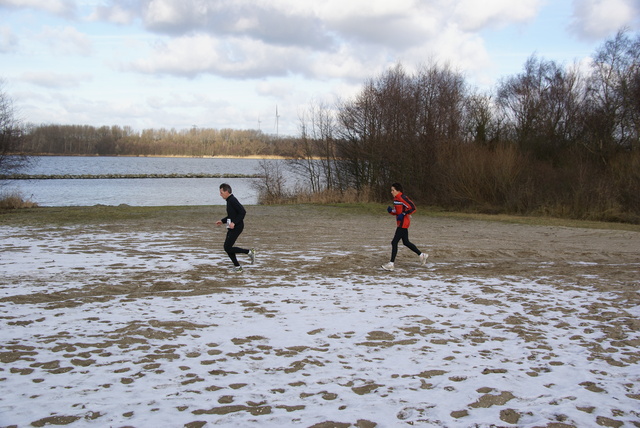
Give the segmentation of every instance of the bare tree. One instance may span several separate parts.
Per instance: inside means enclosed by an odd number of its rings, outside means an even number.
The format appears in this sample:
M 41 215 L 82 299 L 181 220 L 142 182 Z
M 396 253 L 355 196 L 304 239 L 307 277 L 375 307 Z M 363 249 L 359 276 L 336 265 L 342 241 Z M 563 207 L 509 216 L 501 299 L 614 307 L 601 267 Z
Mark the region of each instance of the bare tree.
M 464 114 L 467 97 L 467 87 L 462 74 L 452 69 L 447 65 L 441 65 L 434 63 L 421 68 L 415 78 L 414 88 L 417 115 L 416 120 L 417 125 L 416 136 L 410 147 L 404 150 L 404 158 L 402 167 L 405 172 L 405 186 L 416 198 L 420 197 L 422 203 L 437 203 L 438 194 L 442 192 L 441 177 L 444 166 L 439 162 L 438 153 L 445 146 L 458 143 L 464 139 Z
M 307 112 L 302 113 L 299 119 L 300 141 L 300 152 L 295 159 L 291 159 L 288 163 L 289 168 L 296 173 L 304 177 L 308 185 L 310 192 L 315 193 L 320 192 L 325 187 L 326 183 L 323 186 L 321 166 L 316 160 L 317 157 L 321 156 L 320 151 L 322 148 L 322 136 L 318 123 L 322 118 L 317 116 L 319 108 L 312 102 Z
M 374 80 L 369 80 L 359 94 L 351 101 L 344 102 L 339 106 L 338 123 L 338 156 L 344 160 L 345 169 L 349 177 L 349 185 L 354 187 L 359 192 L 374 188 L 384 182 L 386 178 L 383 171 L 388 170 L 385 166 L 389 158 L 384 142 L 380 103 L 378 89 Z
M 585 121 L 586 135 L 585 146 L 592 152 L 596 154 L 606 163 L 612 154 L 620 148 L 631 149 L 639 147 L 640 137 L 640 104 L 638 100 L 638 90 L 640 70 L 640 35 L 631 40 L 626 30 L 620 30 L 613 39 L 609 40 L 597 51 L 592 66 L 592 71 L 589 80 L 588 103 L 586 107 Z
M 270 204 L 281 203 L 289 197 L 286 187 L 286 180 L 279 161 L 260 160 L 258 169 L 262 179 L 253 182 L 252 186 L 258 193 L 258 199 L 261 204 Z
M 582 104 L 582 93 L 578 73 L 573 70 L 566 70 L 554 61 L 548 61 L 532 56 L 526 62 L 523 73 L 504 80 L 499 84 L 497 92 L 497 103 L 510 125 L 511 133 L 510 138 L 518 144 L 522 150 L 527 151 L 542 159 L 550 159 L 560 154 L 562 150 L 571 146 L 578 137 L 575 125 L 578 121 L 580 108 Z
M 21 152 L 21 147 L 23 140 L 24 129 L 16 114 L 12 100 L 4 89 L 5 85 L 4 81 L 0 79 L 0 174 L 8 174 L 17 171 L 25 166 L 30 159 Z
M 490 145 L 498 138 L 493 128 L 495 114 L 491 104 L 491 100 L 490 96 L 477 94 L 469 96 L 467 100 L 465 112 L 465 140 L 477 143 L 483 145 Z
M 368 188 L 380 197 L 386 197 L 389 182 L 401 181 L 412 195 L 419 197 L 433 196 L 435 167 L 437 161 L 436 148 L 440 145 L 458 141 L 462 138 L 463 110 L 466 91 L 463 77 L 449 68 L 434 64 L 422 68 L 414 75 L 407 73 L 399 64 L 366 84 L 362 91 L 353 101 L 343 103 L 340 108 L 339 119 L 339 154 L 345 161 L 354 186 L 358 191 Z

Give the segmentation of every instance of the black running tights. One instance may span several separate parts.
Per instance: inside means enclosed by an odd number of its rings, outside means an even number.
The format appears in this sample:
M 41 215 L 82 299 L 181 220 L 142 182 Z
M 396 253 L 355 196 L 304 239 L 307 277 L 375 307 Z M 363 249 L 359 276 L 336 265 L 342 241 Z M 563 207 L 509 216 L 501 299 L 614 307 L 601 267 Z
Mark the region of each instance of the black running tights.
M 240 265 L 237 259 L 236 254 L 240 253 L 244 254 L 248 254 L 249 250 L 233 246 L 243 230 L 243 225 L 237 225 L 232 229 L 228 229 L 226 237 L 224 244 L 224 249 L 235 266 L 239 266 Z
M 408 229 L 399 227 L 396 230 L 394 237 L 391 243 L 392 249 L 391 257 L 390 261 L 394 262 L 397 255 L 398 249 L 398 245 L 401 239 L 403 244 L 415 253 L 419 255 L 422 253 L 414 244 L 409 241 Z

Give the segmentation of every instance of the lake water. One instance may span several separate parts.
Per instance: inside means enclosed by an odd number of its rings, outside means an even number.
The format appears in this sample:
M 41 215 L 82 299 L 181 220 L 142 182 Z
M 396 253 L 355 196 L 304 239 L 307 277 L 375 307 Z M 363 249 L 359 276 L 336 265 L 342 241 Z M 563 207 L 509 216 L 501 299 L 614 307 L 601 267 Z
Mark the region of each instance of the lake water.
M 37 203 L 41 206 L 71 206 L 114 205 L 125 204 L 135 206 L 195 205 L 224 205 L 225 201 L 219 195 L 219 185 L 224 182 L 229 183 L 238 199 L 245 205 L 257 204 L 257 193 L 252 184 L 260 179 L 248 178 L 145 178 L 143 179 L 57 179 L 35 180 L 0 180 L 0 192 L 4 194 L 18 192 L 22 197 Z M 260 174 L 260 159 L 182 158 L 112 157 L 85 157 L 45 156 L 34 158 L 33 164 L 19 172 L 31 175 L 42 175 L 87 174 L 91 175 L 108 174 L 186 174 L 192 173 L 219 174 Z M 281 160 L 270 160 L 267 162 L 286 162 Z M 287 180 L 295 180 L 292 174 Z

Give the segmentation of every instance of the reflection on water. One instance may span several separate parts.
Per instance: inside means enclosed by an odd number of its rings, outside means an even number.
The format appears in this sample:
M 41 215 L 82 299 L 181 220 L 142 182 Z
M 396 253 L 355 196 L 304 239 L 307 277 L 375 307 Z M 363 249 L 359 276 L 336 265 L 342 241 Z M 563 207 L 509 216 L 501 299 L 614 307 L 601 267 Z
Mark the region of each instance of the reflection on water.
M 90 175 L 121 174 L 182 174 L 195 173 L 218 174 L 232 173 L 245 174 L 256 174 L 260 160 L 252 159 L 194 158 L 125 157 L 92 157 L 47 156 L 43 157 L 34 157 L 34 162 L 25 170 L 20 173 L 35 175 L 43 174 L 48 175 L 81 174 Z
M 230 183 L 234 193 L 243 204 L 251 205 L 257 203 L 257 195 L 250 183 L 256 179 L 217 179 L 211 178 L 189 179 L 181 178 L 179 179 L 80 179 L 58 180 L 24 180 L 11 182 L 8 188 L 17 190 L 21 195 L 42 206 L 90 206 L 99 204 L 106 205 L 158 206 L 177 205 L 224 205 L 224 201 L 219 195 L 219 185 L 224 182 Z
M 218 186 L 223 182 L 230 183 L 234 193 L 243 204 L 250 205 L 257 203 L 257 195 L 252 185 L 257 179 L 237 178 L 172 178 L 150 179 L 66 179 L 44 180 L 17 180 L 2 183 L 1 192 L 6 193 L 17 192 L 41 206 L 71 206 L 114 205 L 126 204 L 136 206 L 197 205 L 224 205 L 224 201 L 219 195 Z M 184 174 L 193 173 L 226 174 L 258 174 L 260 160 L 252 159 L 157 158 L 79 157 L 36 157 L 32 166 L 19 172 L 27 174 L 59 175 L 68 174 Z

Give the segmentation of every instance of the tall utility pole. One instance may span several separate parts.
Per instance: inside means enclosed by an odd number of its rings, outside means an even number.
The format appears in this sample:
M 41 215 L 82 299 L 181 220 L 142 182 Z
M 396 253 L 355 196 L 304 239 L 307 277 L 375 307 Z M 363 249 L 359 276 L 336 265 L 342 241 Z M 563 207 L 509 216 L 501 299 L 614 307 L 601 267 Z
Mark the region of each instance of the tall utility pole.
M 278 138 L 279 134 L 279 117 L 280 117 L 278 113 L 278 108 L 276 104 L 275 120 L 276 126 L 276 138 Z

